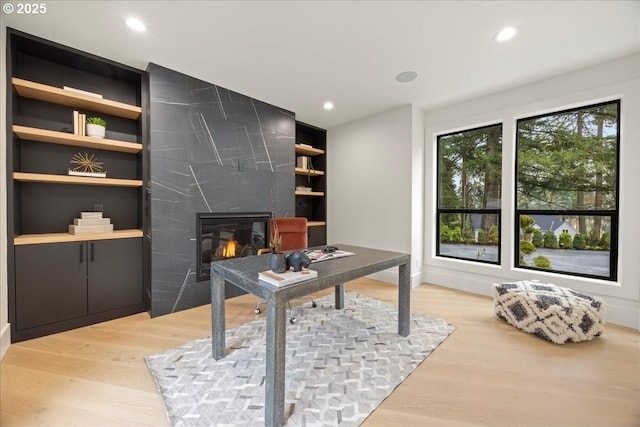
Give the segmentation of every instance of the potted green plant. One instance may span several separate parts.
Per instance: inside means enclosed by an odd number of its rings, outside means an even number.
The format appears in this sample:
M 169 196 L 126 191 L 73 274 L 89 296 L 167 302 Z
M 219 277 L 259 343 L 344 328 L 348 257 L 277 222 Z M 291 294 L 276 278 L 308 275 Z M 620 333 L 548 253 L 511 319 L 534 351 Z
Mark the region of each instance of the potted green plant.
M 86 120 L 86 132 L 87 136 L 99 138 L 104 138 L 106 129 L 106 121 L 99 117 L 88 117 Z

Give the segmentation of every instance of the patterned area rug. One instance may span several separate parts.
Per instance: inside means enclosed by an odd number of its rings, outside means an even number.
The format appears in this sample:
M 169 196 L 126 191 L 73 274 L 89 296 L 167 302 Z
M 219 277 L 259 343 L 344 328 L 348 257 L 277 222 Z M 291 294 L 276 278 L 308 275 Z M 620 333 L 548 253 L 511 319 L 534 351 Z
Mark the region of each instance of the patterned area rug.
M 455 327 L 442 320 L 419 314 L 411 314 L 411 333 L 408 338 L 397 335 L 397 307 L 370 298 L 351 291 L 345 291 L 345 310 L 335 310 L 333 294 L 317 299 L 318 308 L 294 309 L 299 322 L 287 325 L 285 418 L 287 426 L 357 426 L 442 342 L 454 331 Z M 148 356 L 146 360 L 162 396 L 169 421 L 172 426 L 264 426 L 265 316 L 226 332 L 226 344 L 233 349 L 225 358 L 218 361 L 211 359 L 211 338 L 200 339 L 156 355 Z

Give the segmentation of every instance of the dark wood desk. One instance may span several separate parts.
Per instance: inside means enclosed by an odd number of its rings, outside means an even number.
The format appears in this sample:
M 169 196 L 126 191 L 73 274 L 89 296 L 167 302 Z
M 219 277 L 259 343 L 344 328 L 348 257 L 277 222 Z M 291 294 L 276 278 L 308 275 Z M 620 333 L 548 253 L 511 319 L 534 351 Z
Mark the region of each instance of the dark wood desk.
M 410 255 L 361 247 L 337 244 L 340 250 L 352 252 L 356 255 L 314 263 L 309 267 L 318 272 L 318 278 L 280 287 L 258 280 L 258 273 L 269 269 L 270 255 L 261 255 L 214 262 L 211 263 L 212 334 L 212 356 L 217 360 L 226 356 L 225 337 L 225 280 L 265 300 L 267 308 L 266 313 L 266 356 L 265 425 L 269 427 L 281 427 L 284 423 L 284 395 L 286 339 L 286 304 L 290 299 L 302 297 L 330 287 L 335 287 L 335 309 L 342 309 L 344 305 L 344 283 L 370 274 L 399 266 L 399 276 L 398 333 L 403 336 L 408 336 L 410 332 Z

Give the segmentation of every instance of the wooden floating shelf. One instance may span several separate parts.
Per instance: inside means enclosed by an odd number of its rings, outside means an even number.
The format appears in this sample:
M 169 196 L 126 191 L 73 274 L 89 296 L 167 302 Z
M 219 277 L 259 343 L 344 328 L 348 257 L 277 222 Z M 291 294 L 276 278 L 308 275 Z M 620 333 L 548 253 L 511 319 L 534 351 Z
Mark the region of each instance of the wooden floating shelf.
M 109 186 L 142 187 L 142 180 L 136 180 L 107 178 L 85 177 L 61 175 L 32 173 L 14 172 L 13 176 L 15 180 L 23 182 L 34 182 L 60 184 L 69 184 L 90 185 Z
M 295 195 L 298 196 L 324 196 L 324 192 L 305 191 L 295 191 Z
M 321 176 L 325 174 L 325 172 L 320 170 L 309 169 L 305 169 L 296 167 L 295 169 L 295 173 L 296 175 L 315 176 Z
M 84 109 L 99 113 L 103 113 L 124 118 L 137 120 L 141 116 L 142 108 L 138 106 L 123 103 L 106 99 L 78 93 L 14 77 L 12 83 L 17 92 L 20 96 L 57 104 Z
M 129 230 L 118 230 L 107 233 L 93 233 L 81 234 L 59 233 L 29 234 L 21 235 L 14 237 L 14 245 L 20 245 L 58 243 L 84 241 L 117 239 L 134 238 L 144 237 L 142 230 L 136 229 L 131 229 Z
M 299 144 L 295 144 L 295 152 L 298 154 L 302 154 L 311 156 L 320 155 L 324 154 L 326 152 L 324 150 L 306 146 Z
M 65 145 L 129 153 L 139 153 L 142 149 L 142 144 L 106 139 L 95 138 L 86 136 L 81 136 L 73 134 L 23 126 L 17 125 L 13 125 L 13 131 L 20 139 Z
M 308 221 L 307 223 L 308 227 L 324 226 L 326 225 L 326 221 Z

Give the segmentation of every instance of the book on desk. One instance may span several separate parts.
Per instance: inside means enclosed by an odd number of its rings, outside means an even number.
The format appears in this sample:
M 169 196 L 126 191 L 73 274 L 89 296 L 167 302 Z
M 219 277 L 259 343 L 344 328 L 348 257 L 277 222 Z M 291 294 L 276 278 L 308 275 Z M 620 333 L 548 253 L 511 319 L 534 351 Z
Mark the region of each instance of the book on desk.
M 294 272 L 293 270 L 288 270 L 283 273 L 275 273 L 271 270 L 259 272 L 259 280 L 264 281 L 277 286 L 282 286 L 313 279 L 318 277 L 318 273 L 314 270 L 304 269 L 298 272 Z
M 310 258 L 312 263 L 330 260 L 348 256 L 354 255 L 354 253 L 335 249 L 330 251 L 326 251 L 326 249 L 309 249 L 301 251 L 304 253 Z

